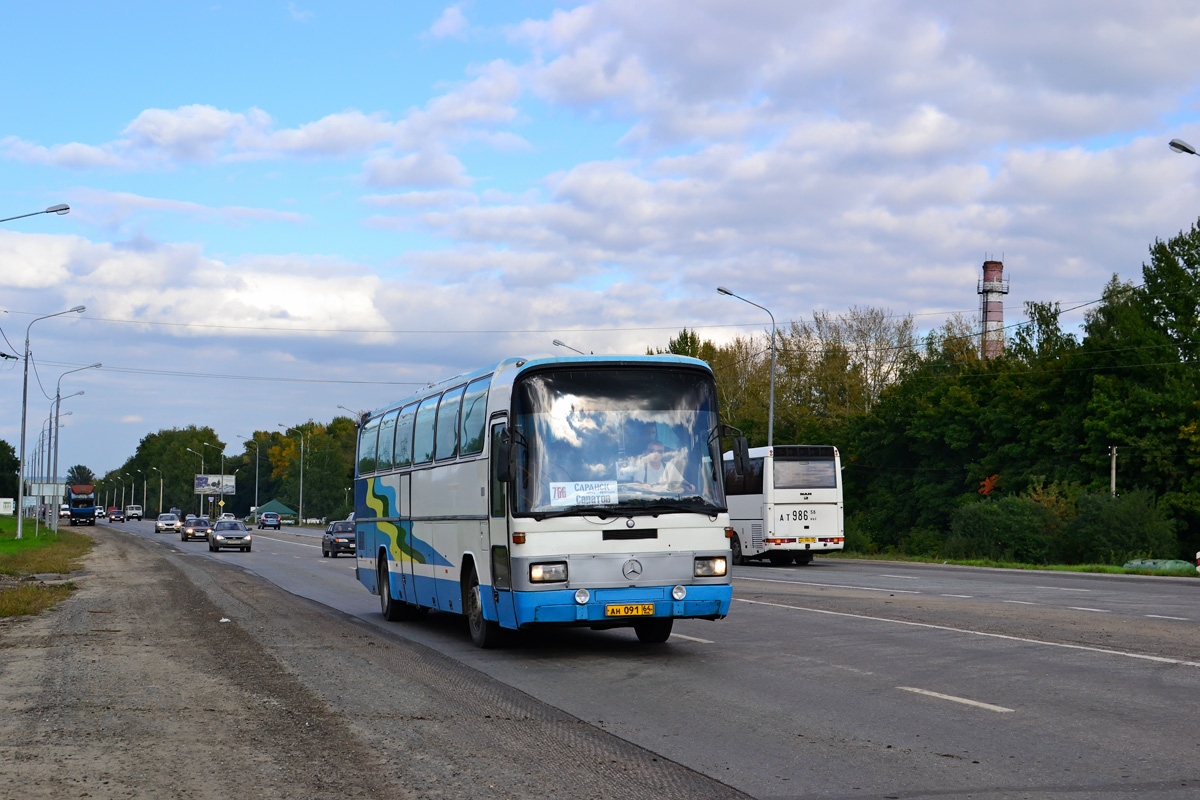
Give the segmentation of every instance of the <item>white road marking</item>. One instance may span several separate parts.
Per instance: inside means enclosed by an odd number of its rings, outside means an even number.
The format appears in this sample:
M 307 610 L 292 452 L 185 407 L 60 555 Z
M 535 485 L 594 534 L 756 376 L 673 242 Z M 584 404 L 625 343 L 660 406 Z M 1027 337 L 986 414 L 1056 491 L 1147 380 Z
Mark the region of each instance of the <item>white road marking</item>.
M 944 594 L 940 596 L 946 597 L 966 599 L 972 599 L 973 596 L 964 595 L 948 594 Z
M 963 704 L 1001 713 L 1013 713 L 1013 709 L 940 693 L 930 691 L 917 688 L 900 686 L 898 689 Z
M 1102 648 L 1032 639 L 1022 637 L 963 629 L 937 625 L 825 610 L 762 601 L 734 598 L 737 602 L 827 615 L 862 619 L 881 622 L 978 636 L 1103 654 L 1120 656 L 1160 663 L 1196 667 L 1200 667 L 1200 662 L 1188 661 L 1164 657 L 1146 655 Z
M 842 588 L 869 591 L 911 594 L 923 594 L 919 591 L 892 589 L 844 585 L 815 583 L 811 582 L 793 581 L 760 578 L 746 577 L 735 575 L 733 577 L 740 580 L 766 582 L 785 583 L 793 585 L 803 585 L 827 588 Z
M 1093 608 L 1079 607 L 1067 607 L 1071 610 L 1076 610 L 1092 612 L 1101 613 L 1111 613 L 1109 610 Z
M 920 580 L 920 578 L 913 576 L 901 576 L 897 575 L 883 574 L 882 577 L 887 577 L 892 578 L 914 580 Z
M 1001 602 L 1012 604 L 1020 604 L 1033 606 L 1035 605 L 1039 605 L 1038 603 L 1025 601 L 1007 600 Z
M 1183 618 L 1171 616 L 1155 615 L 1151 614 L 1147 614 L 1146 617 L 1151 618 L 1171 620 L 1180 621 L 1190 621 L 1189 618 Z
M 1035 586 L 1031 588 L 1078 592 L 1091 592 L 1094 590 L 1078 588 L 1071 588 L 1047 586 Z
M 699 643 L 709 644 L 713 644 L 714 642 L 710 640 L 685 635 L 677 633 L 673 633 L 670 638 L 677 638 Z

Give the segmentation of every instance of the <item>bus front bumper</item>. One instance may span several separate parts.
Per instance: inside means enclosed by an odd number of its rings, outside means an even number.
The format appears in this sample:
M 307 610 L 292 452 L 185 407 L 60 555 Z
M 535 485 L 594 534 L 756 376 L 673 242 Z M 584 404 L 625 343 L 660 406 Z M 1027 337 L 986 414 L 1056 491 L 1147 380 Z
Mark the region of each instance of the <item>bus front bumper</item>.
M 728 614 L 732 597 L 732 588 L 729 584 L 685 586 L 686 594 L 683 600 L 674 600 L 671 595 L 672 586 L 590 590 L 588 602 L 578 603 L 575 589 L 512 593 L 518 627 L 535 624 L 625 625 L 652 618 L 701 619 L 720 619 Z

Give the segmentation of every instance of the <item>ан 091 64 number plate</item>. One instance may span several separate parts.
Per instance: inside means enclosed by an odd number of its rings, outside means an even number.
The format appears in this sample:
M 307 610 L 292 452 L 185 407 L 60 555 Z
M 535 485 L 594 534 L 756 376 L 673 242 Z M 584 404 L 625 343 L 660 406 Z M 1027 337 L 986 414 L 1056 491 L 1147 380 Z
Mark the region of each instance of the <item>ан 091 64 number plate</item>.
M 644 604 L 629 604 L 605 605 L 605 617 L 649 616 L 653 616 L 654 612 L 654 604 L 650 603 Z

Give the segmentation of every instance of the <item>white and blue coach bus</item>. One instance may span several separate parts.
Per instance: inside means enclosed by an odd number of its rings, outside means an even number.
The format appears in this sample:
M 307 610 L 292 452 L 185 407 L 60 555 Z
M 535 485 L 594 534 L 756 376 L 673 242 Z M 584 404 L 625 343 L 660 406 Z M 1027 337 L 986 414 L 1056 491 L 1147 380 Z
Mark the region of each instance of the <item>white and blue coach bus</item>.
M 503 631 L 542 626 L 632 627 L 643 642 L 666 642 L 676 618 L 721 619 L 731 606 L 729 519 L 724 494 L 717 395 L 712 372 L 703 361 L 673 356 L 515 358 L 443 382 L 361 418 L 355 488 L 357 577 L 379 600 L 387 620 L 414 619 L 429 609 L 465 614 L 476 645 L 495 647 Z M 745 439 L 736 436 L 733 447 L 745 456 Z

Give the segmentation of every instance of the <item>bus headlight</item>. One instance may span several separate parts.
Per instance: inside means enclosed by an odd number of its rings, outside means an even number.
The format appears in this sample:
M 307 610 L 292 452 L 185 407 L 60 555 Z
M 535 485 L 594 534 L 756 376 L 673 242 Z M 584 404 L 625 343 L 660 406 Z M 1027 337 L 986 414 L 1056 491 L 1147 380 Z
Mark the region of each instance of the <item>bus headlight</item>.
M 564 562 L 554 562 L 556 563 L 536 564 L 531 565 L 530 570 L 530 578 L 531 582 L 565 582 L 567 579 L 567 564 Z
M 583 605 L 587 604 L 590 599 L 590 593 L 588 589 L 584 588 L 579 588 L 574 596 L 577 603 Z
M 694 562 L 694 577 L 720 577 L 725 575 L 727 570 L 727 561 L 725 557 L 705 557 L 701 558 L 696 558 Z
M 673 599 L 676 601 L 682 601 L 686 596 L 686 588 L 681 585 L 676 585 L 672 590 L 671 594 Z

